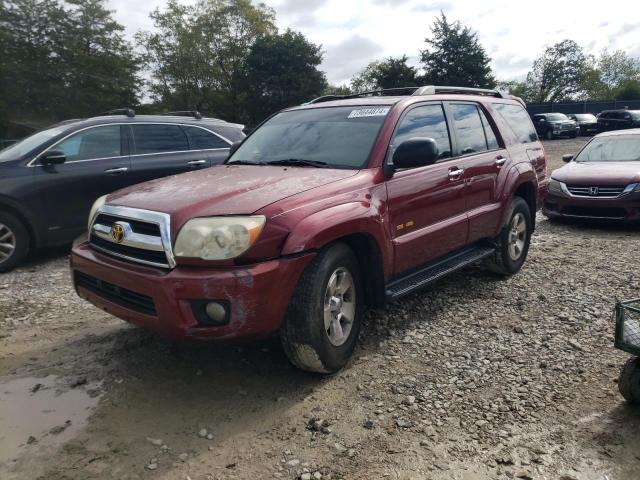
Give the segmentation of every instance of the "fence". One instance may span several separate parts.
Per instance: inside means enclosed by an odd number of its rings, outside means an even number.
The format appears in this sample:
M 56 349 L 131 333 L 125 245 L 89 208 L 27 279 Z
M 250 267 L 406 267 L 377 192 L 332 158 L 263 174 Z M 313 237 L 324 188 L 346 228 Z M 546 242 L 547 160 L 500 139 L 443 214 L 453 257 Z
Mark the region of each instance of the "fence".
M 588 113 L 597 114 L 604 110 L 621 109 L 627 108 L 632 110 L 636 109 L 640 109 L 640 100 L 621 100 L 599 101 L 582 101 L 555 103 L 554 102 L 536 103 L 527 104 L 527 110 L 530 115 L 543 113 L 556 112 L 568 114 L 583 113 Z

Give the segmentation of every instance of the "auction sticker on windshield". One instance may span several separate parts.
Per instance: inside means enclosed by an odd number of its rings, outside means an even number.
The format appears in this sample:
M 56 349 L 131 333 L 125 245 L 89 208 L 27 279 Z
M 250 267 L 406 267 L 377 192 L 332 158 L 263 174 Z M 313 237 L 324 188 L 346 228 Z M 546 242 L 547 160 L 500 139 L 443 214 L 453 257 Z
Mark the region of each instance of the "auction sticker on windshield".
M 391 107 L 380 107 L 376 108 L 366 108 L 362 109 L 352 110 L 348 116 L 349 119 L 353 118 L 357 118 L 379 116 L 385 116 L 389 111 Z

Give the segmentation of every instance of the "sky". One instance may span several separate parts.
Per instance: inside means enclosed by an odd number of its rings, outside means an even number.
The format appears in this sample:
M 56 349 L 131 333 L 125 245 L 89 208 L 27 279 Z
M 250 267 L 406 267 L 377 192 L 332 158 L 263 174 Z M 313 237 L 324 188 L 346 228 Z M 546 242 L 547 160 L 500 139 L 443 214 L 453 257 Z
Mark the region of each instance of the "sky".
M 450 0 L 262 0 L 276 11 L 278 28 L 282 31 L 288 28 L 301 32 L 312 42 L 323 45 L 324 59 L 321 66 L 331 84 L 345 84 L 372 61 L 405 54 L 409 57 L 409 63 L 417 66 L 420 50 L 425 48 L 424 39 L 430 35 L 430 27 L 435 17 L 442 11 L 452 20 L 459 20 L 478 34 L 480 41 L 492 59 L 492 67 L 499 80 L 523 79 L 534 60 L 546 47 L 567 38 L 573 39 L 589 53 L 597 54 L 605 47 L 611 50 L 620 49 L 640 59 L 640 7 L 636 0 L 527 0 Z M 130 39 L 138 30 L 149 30 L 154 27 L 149 17 L 150 10 L 166 5 L 166 0 L 106 0 L 117 20 L 124 25 Z M 178 0 L 187 4 L 195 0 Z

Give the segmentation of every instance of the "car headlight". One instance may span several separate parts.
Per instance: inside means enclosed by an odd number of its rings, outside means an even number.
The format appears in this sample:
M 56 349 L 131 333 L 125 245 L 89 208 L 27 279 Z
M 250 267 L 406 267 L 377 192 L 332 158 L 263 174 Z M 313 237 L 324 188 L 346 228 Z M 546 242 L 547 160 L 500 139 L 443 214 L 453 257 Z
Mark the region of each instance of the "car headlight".
M 552 178 L 551 178 L 548 186 L 549 192 L 556 194 L 563 194 L 564 192 L 563 193 L 562 183 Z
M 93 204 L 90 210 L 88 221 L 87 230 L 89 231 L 91 227 L 91 224 L 99 208 L 103 206 L 104 205 L 106 201 L 107 195 L 102 195 L 104 196 L 99 197 Z
M 264 226 L 267 219 L 263 216 L 240 216 L 236 217 L 222 217 L 196 218 L 188 221 L 179 231 L 174 248 L 175 256 L 198 258 L 205 260 L 222 260 L 231 259 L 239 256 L 248 250 L 258 237 Z

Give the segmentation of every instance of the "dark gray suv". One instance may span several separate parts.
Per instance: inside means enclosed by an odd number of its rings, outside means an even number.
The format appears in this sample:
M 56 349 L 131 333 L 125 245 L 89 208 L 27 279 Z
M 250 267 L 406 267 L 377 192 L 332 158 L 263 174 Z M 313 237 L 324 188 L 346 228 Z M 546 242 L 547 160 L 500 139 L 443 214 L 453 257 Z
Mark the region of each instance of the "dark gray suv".
M 192 116 L 175 115 L 137 116 L 130 110 L 124 110 L 122 115 L 109 115 L 64 122 L 38 132 L 0 151 L 0 271 L 5 271 L 20 263 L 31 249 L 69 243 L 86 229 L 86 220 L 93 202 L 99 197 L 124 187 L 161 177 L 204 168 L 221 163 L 227 158 L 230 145 L 244 138 L 243 126 L 211 118 L 203 118 L 195 111 Z

